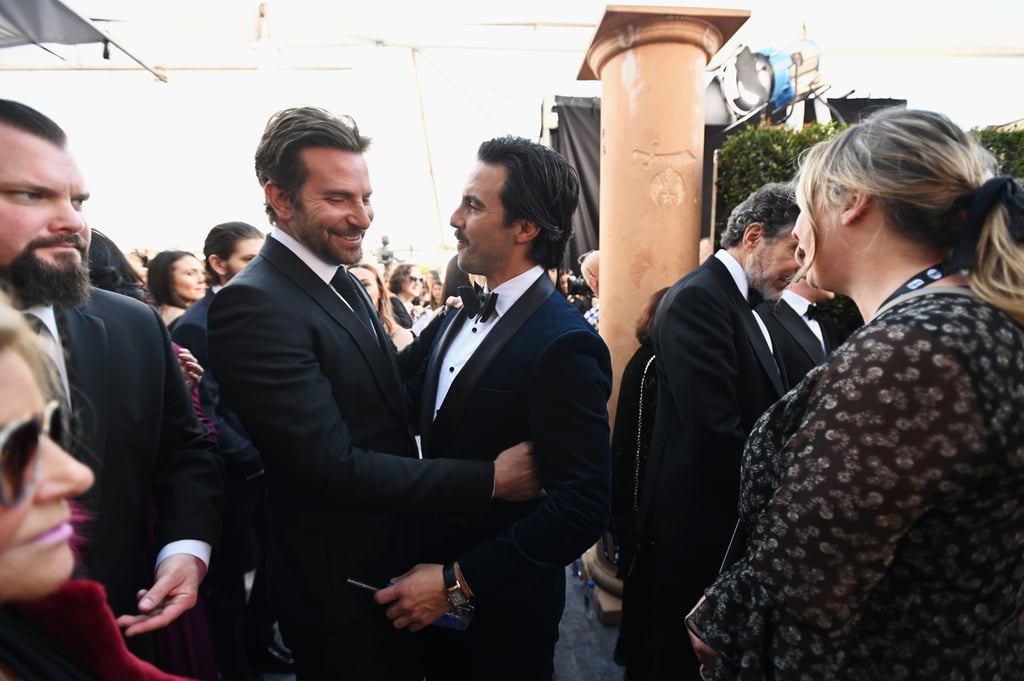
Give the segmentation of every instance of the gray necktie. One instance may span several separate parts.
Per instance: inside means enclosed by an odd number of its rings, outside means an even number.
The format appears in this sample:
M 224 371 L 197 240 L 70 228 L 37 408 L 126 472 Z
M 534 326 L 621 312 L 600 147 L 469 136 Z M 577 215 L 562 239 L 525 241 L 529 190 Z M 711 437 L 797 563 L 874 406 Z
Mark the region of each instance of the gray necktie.
M 32 313 L 23 312 L 23 316 L 29 325 L 40 339 L 40 349 L 47 362 L 47 385 L 51 397 L 59 401 L 61 410 L 61 421 L 64 441 L 58 443 L 63 447 L 67 448 L 71 431 L 71 413 L 69 400 L 59 368 L 56 361 L 47 350 L 41 337 L 45 333 L 51 342 L 56 339 L 50 339 L 51 333 L 40 317 Z

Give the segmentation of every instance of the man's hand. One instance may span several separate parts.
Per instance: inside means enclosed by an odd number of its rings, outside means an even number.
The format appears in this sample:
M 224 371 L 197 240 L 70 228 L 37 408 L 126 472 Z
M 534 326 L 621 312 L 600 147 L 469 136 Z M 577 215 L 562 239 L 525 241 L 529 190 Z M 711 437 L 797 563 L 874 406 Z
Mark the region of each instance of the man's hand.
M 177 356 L 187 388 L 191 391 L 198 385 L 204 372 L 203 368 L 189 350 L 181 346 L 177 351 Z
M 446 596 L 441 564 L 418 564 L 401 576 L 392 579 L 392 585 L 374 593 L 374 599 L 378 604 L 387 605 L 386 612 L 387 617 L 392 620 L 395 627 L 399 629 L 407 627 L 413 632 L 418 631 L 430 625 L 445 613 L 451 607 Z
M 168 556 L 157 567 L 155 584 L 147 590 L 138 591 L 139 615 L 123 615 L 117 619 L 117 624 L 125 629 L 125 636 L 133 636 L 162 628 L 193 607 L 197 601 L 199 585 L 206 574 L 206 565 L 198 558 L 190 554 L 181 553 Z
M 494 462 L 495 470 L 494 498 L 509 501 L 524 501 L 534 499 L 544 494 L 532 454 L 533 449 L 532 442 L 522 442 L 501 452 Z

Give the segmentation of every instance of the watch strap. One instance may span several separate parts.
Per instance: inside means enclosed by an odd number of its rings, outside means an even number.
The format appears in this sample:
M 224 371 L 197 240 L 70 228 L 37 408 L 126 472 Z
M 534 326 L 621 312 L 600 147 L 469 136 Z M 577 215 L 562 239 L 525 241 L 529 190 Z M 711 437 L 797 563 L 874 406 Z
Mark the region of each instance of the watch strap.
M 445 563 L 442 568 L 442 573 L 445 590 L 450 590 L 458 585 L 458 580 L 455 571 L 454 563 Z

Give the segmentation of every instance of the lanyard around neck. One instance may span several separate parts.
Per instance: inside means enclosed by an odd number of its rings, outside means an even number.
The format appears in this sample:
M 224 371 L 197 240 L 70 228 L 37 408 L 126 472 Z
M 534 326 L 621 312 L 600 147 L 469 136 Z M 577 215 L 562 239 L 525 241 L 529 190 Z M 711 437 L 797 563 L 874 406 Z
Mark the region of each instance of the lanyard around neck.
M 930 283 L 940 280 L 946 276 L 943 263 L 939 263 L 925 269 L 913 276 L 897 289 L 879 306 L 879 310 L 901 297 L 907 294 L 915 291 Z

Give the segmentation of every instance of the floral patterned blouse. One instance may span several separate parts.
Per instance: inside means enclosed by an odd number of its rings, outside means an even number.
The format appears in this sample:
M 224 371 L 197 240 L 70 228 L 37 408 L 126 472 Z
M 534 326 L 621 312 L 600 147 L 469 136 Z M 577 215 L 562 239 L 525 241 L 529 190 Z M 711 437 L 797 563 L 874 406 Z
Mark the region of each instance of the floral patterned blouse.
M 958 288 L 932 289 L 902 299 L 859 330 L 823 365 L 816 368 L 758 421 L 746 445 L 741 476 L 740 514 L 749 535 L 745 555 L 715 581 L 687 623 L 718 653 L 715 679 L 883 680 L 912 679 L 1024 679 L 1024 533 L 1024 329 L 1005 314 Z

